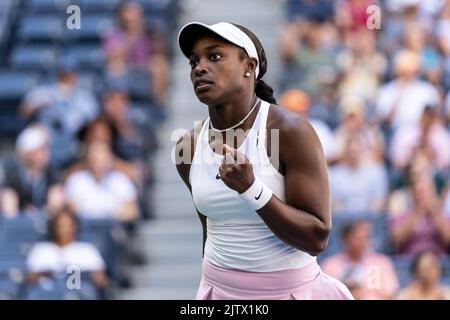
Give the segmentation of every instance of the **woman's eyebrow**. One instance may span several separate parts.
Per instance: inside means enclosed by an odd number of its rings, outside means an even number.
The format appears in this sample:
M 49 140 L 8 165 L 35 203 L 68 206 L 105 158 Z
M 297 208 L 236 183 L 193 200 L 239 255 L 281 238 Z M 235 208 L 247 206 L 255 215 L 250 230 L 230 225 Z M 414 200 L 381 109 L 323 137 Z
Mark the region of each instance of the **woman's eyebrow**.
M 225 48 L 225 47 L 219 44 L 214 44 L 216 45 L 212 45 L 205 48 L 205 50 L 209 50 L 208 51 L 213 49 L 220 48 Z
M 203 49 L 203 51 L 210 51 L 214 49 L 219 48 L 225 49 L 225 47 L 223 45 L 219 44 L 214 44 L 209 46 L 208 46 Z M 197 56 L 197 53 L 193 51 L 190 53 L 190 57 L 195 56 Z

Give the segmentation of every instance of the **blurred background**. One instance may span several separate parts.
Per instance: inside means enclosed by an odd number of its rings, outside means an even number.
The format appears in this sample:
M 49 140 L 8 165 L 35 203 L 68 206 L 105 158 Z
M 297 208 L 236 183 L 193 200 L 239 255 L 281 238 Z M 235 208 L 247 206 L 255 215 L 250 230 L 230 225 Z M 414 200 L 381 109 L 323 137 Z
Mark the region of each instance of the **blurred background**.
M 264 79 L 274 87 L 279 104 L 307 118 L 319 136 L 328 164 L 332 203 L 333 230 L 326 251 L 317 258 L 324 271 L 347 284 L 357 299 L 450 299 L 450 134 L 450 0 L 338 0 L 249 0 L 245 1 L 195 0 L 1 0 L 0 13 L 0 299 L 193 299 L 201 276 L 201 228 L 190 196 L 170 160 L 173 147 L 181 133 L 206 117 L 206 108 L 196 99 L 190 83 L 188 62 L 178 49 L 176 37 L 181 25 L 192 20 L 210 23 L 229 21 L 245 25 L 259 37 L 268 56 L 268 72 Z M 67 29 L 66 21 L 72 13 L 65 11 L 71 3 L 80 7 L 80 29 Z M 367 20 L 381 22 L 378 29 L 368 28 Z M 366 11 L 370 5 L 377 5 L 375 11 Z

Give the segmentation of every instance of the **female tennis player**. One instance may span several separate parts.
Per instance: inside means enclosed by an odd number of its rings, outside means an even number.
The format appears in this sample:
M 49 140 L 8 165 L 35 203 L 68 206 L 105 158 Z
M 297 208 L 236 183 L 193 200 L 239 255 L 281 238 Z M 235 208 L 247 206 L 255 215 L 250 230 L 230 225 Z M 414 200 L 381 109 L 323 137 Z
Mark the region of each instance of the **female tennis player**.
M 205 300 L 256 299 L 353 299 L 348 289 L 340 282 L 323 273 L 316 261 L 316 256 L 325 249 L 331 226 L 329 189 L 326 165 L 321 145 L 315 132 L 306 120 L 277 106 L 272 89 L 262 79 L 268 67 L 264 49 L 256 36 L 243 26 L 222 22 L 212 25 L 194 22 L 184 26 L 179 34 L 179 44 L 191 67 L 190 77 L 197 98 L 208 107 L 209 116 L 201 125 L 193 129 L 178 141 L 175 152 L 178 172 L 190 191 L 203 227 L 203 250 L 202 277 L 196 298 Z

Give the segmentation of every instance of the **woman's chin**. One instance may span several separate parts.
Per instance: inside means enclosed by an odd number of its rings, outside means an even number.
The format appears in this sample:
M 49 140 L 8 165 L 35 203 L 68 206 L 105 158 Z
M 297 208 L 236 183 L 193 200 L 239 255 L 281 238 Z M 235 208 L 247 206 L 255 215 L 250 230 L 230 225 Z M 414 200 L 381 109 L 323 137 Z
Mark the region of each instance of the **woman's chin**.
M 205 92 L 203 93 L 197 93 L 196 95 L 199 101 L 203 103 L 203 104 L 210 105 L 214 104 L 215 98 L 211 96 L 209 92 Z

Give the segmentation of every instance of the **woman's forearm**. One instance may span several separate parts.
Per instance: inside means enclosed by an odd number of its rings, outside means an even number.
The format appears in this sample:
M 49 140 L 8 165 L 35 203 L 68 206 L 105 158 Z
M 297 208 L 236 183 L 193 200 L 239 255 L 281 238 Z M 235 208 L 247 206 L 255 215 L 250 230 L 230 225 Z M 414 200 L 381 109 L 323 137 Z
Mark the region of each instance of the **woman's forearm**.
M 298 249 L 306 252 L 314 256 L 325 250 L 331 227 L 326 222 L 322 221 L 314 214 L 289 206 L 273 195 L 270 201 L 257 212 L 276 236 L 288 244 Z

